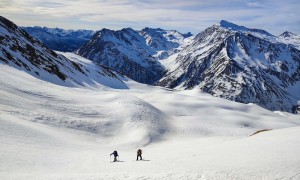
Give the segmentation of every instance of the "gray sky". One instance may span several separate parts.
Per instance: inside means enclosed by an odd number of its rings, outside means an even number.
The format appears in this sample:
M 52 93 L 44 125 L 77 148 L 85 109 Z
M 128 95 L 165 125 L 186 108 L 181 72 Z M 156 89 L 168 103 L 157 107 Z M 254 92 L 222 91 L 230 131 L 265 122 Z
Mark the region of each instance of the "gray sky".
M 218 22 L 223 19 L 246 27 L 263 29 L 275 35 L 278 35 L 287 30 L 295 33 L 300 34 L 300 0 L 195 0 L 98 0 L 21 0 L 0 0 L 0 9 L 1 15 L 21 26 L 36 26 L 58 27 L 66 29 L 86 29 L 99 30 L 103 28 L 115 29 L 121 29 L 126 27 L 130 27 L 134 29 L 140 29 L 148 27 L 178 30 L 182 32 L 191 32 L 196 34 Z

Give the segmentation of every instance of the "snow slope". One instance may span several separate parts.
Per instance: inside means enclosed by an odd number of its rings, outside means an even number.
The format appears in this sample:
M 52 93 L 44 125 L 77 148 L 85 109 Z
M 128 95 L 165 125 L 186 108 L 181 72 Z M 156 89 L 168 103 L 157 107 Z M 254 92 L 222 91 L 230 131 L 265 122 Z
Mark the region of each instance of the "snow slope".
M 268 111 L 253 104 L 240 104 L 206 94 L 198 90 L 177 91 L 140 84 L 130 80 L 124 81 L 129 89 L 114 89 L 103 86 L 72 87 L 56 85 L 36 78 L 22 71 L 4 64 L 0 64 L 0 160 L 0 177 L 4 179 L 264 179 L 298 179 L 300 166 L 299 149 L 299 130 L 300 121 L 299 116 L 280 112 L 276 113 Z M 121 162 L 116 163 L 110 163 L 109 154 L 114 150 L 118 150 Z M 143 149 L 145 161 L 135 162 L 135 150 L 140 147 Z M 83 62 L 85 60 L 69 53 L 65 55 L 72 60 Z M 253 136 L 248 136 L 261 129 L 275 129 Z

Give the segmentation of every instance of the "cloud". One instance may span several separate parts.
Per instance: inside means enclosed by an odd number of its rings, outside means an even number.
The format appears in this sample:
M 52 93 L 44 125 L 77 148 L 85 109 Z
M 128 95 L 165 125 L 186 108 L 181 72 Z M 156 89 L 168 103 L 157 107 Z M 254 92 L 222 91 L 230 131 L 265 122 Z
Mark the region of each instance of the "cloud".
M 15 1 L 9 5 L 9 1 L 2 0 L 0 7 L 1 14 L 23 26 L 34 25 L 79 29 L 85 28 L 97 30 L 102 28 L 119 29 L 126 27 L 131 27 L 135 29 L 139 29 L 147 26 L 154 27 L 159 27 L 167 29 L 176 29 L 185 32 L 190 31 L 197 33 L 223 19 L 225 19 L 241 25 L 259 28 L 264 28 L 274 34 L 279 34 L 285 28 L 285 30 L 292 30 L 300 34 L 299 24 L 300 18 L 297 14 L 299 10 L 300 2 L 293 0 L 280 1 L 270 0 L 263 0 L 259 1 L 251 0 L 233 0 L 229 1 L 219 0 L 184 0 L 105 0 L 53 0 L 50 2 L 47 0 L 21 0 Z
M 0 8 L 6 8 L 12 6 L 14 2 L 13 0 L 1 0 L 0 3 Z
M 252 1 L 248 2 L 246 2 L 246 5 L 250 7 L 257 8 L 264 8 L 264 7 L 261 3 Z

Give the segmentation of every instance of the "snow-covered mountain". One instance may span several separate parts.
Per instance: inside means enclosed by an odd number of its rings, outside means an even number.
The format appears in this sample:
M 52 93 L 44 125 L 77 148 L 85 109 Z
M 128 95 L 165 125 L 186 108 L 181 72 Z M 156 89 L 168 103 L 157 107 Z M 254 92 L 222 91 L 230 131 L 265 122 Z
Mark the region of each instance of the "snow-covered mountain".
M 172 30 L 164 30 L 159 28 L 155 29 L 149 28 L 148 27 L 141 30 L 140 33 L 145 39 L 146 40 L 146 44 L 151 47 L 155 52 L 156 50 L 156 54 L 155 56 L 159 59 L 163 59 L 173 54 L 180 45 L 184 44 L 185 39 L 193 35 L 191 33 L 183 34 L 179 33 L 178 31 Z
M 156 86 L 145 85 L 120 76 L 106 68 L 95 64 L 91 61 L 72 53 L 56 53 L 44 46 L 37 40 L 8 20 L 0 16 L 0 175 L 1 179 L 122 179 L 181 179 L 271 179 L 300 179 L 299 171 L 300 167 L 300 126 L 299 116 L 284 112 L 272 112 L 253 104 L 242 104 L 212 96 L 197 88 L 190 90 L 178 91 Z M 143 150 L 143 160 L 136 162 L 135 155 L 138 148 Z M 119 152 L 118 161 L 113 163 L 109 153 L 115 150 Z M 175 58 L 179 55 L 174 53 L 170 58 Z M 167 60 L 159 60 L 167 66 Z M 185 45 L 177 49 L 185 49 Z
M 92 37 L 90 41 L 83 45 L 76 53 L 95 62 L 109 67 L 126 75 L 132 79 L 142 83 L 153 84 L 159 80 L 163 76 L 165 69 L 160 63 L 158 59 L 168 56 L 174 53 L 174 49 L 184 42 L 185 37 L 190 35 L 183 35 L 176 31 L 167 31 L 160 29 L 156 29 L 146 28 L 140 31 L 136 31 L 130 28 L 125 28 L 125 29 L 114 31 L 106 29 L 99 31 Z
M 67 52 L 71 52 L 76 50 L 90 39 L 94 33 L 94 31 L 90 30 L 66 30 L 58 28 L 51 28 L 35 26 L 33 27 L 21 27 L 26 31 L 32 36 L 43 42 L 43 44 L 53 50 Z
M 168 71 L 166 75 L 160 80 L 159 85 L 173 88 L 191 89 L 197 87 L 213 95 L 235 101 L 245 103 L 254 103 L 271 110 L 277 110 L 290 111 L 300 98 L 296 91 L 300 92 L 300 51 L 293 46 L 278 42 L 274 42 L 276 37 L 263 30 L 251 29 L 222 20 L 221 22 L 212 26 L 195 36 L 192 42 L 180 51 L 177 55 L 172 57 L 175 61 Z M 288 90 L 293 89 L 293 92 Z
M 136 31 L 130 28 L 126 28 L 118 31 L 103 29 L 94 34 L 91 39 L 77 50 L 77 54 L 93 61 L 89 62 L 78 56 L 65 54 L 75 61 L 70 61 L 62 56 L 57 54 L 41 45 L 38 41 L 30 37 L 30 43 L 25 42 L 19 43 L 14 39 L 3 36 L 1 60 L 6 63 L 11 59 L 12 64 L 23 68 L 42 79 L 48 79 L 40 70 L 55 74 L 58 79 L 52 81 L 59 84 L 58 81 L 69 84 L 82 85 L 86 82 L 99 82 L 94 74 L 90 77 L 89 72 L 82 63 L 92 64 L 94 70 L 97 71 L 97 67 L 94 63 L 103 65 L 121 73 L 136 81 L 148 84 L 155 84 L 166 87 L 180 89 L 186 89 L 199 88 L 215 96 L 243 103 L 254 103 L 271 110 L 281 110 L 291 112 L 299 99 L 300 83 L 300 53 L 298 47 L 299 37 L 295 34 L 286 32 L 277 37 L 263 30 L 244 27 L 223 20 L 200 33 L 191 40 L 190 34 L 182 34 L 176 31 L 146 28 L 140 31 Z M 75 32 L 58 29 L 36 28 L 36 33 L 41 35 L 45 31 L 58 37 L 76 36 L 80 38 L 91 35 L 90 31 Z M 32 64 L 28 66 L 23 60 L 17 61 L 19 56 L 29 59 Z M 20 34 L 14 34 L 19 39 L 24 40 Z M 76 72 L 72 70 L 77 64 L 79 68 Z M 84 78 L 73 74 L 84 74 Z M 47 65 L 40 65 L 45 62 Z M 52 64 L 51 68 L 47 64 Z M 21 44 L 30 44 L 30 46 Z M 3 48 L 7 46 L 12 48 Z M 31 65 L 35 66 L 33 70 Z
M 126 88 L 126 85 L 120 80 L 122 77 L 109 69 L 95 64 L 90 61 L 85 61 L 80 57 L 73 57 L 72 61 L 56 53 L 45 46 L 39 41 L 28 34 L 27 32 L 20 28 L 12 22 L 0 16 L 0 64 L 8 65 L 26 72 L 40 79 L 48 81 L 57 84 L 67 86 L 84 86 L 87 84 L 91 86 L 101 84 L 111 87 L 118 88 Z
M 284 43 L 293 45 L 300 50 L 300 35 L 298 35 L 294 33 L 286 31 L 283 33 L 278 37 L 279 41 Z

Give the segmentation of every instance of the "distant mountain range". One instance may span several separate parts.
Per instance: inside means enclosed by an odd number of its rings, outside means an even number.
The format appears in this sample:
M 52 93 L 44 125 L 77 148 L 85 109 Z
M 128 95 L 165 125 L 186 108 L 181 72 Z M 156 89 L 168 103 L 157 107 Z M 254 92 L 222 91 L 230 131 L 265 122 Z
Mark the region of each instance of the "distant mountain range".
M 71 60 L 57 53 L 43 45 L 40 41 L 31 36 L 24 30 L 5 18 L 0 16 L 0 64 L 8 65 L 26 72 L 40 79 L 53 83 L 66 86 L 85 86 L 86 83 L 90 85 L 99 83 L 116 88 L 127 88 L 121 80 L 123 77 L 107 68 L 99 65 L 87 65 L 77 60 Z
M 81 46 L 88 41 L 95 32 L 91 30 L 66 30 L 58 28 L 51 28 L 35 26 L 33 27 L 21 27 L 32 36 L 43 42 L 44 45 L 53 50 L 65 52 L 71 52 L 76 50 Z
M 198 88 L 215 96 L 243 103 L 254 103 L 270 110 L 279 110 L 292 112 L 300 98 L 300 40 L 299 35 L 289 32 L 285 32 L 279 36 L 275 36 L 264 30 L 247 28 L 223 20 L 194 36 L 174 31 L 148 28 L 138 31 L 128 28 L 116 31 L 103 29 L 94 33 L 82 31 L 72 37 L 77 38 L 84 34 L 91 35 L 89 40 L 81 45 L 75 52 L 79 55 L 91 60 L 96 64 L 104 66 L 118 72 L 117 74 L 106 68 L 114 77 L 119 77 L 118 73 L 125 75 L 132 79 L 142 83 L 161 86 L 176 89 L 189 89 Z M 1 36 L 1 46 L 2 50 L 1 59 L 4 63 L 25 68 L 35 66 L 36 74 L 43 74 L 42 70 L 54 74 L 61 80 L 74 79 L 70 69 L 75 68 L 78 73 L 84 74 L 87 80 L 90 75 L 83 65 L 78 63 L 78 67 L 66 58 L 46 48 L 39 42 L 20 29 L 11 25 L 6 25 Z M 57 35 L 52 40 L 60 39 L 68 31 L 60 30 L 51 32 Z M 33 34 L 47 35 L 50 42 L 52 37 L 37 28 Z M 21 42 L 24 35 L 29 42 Z M 73 82 L 80 82 L 80 77 Z M 50 65 L 54 68 L 44 68 Z M 6 21 L 2 18 L 2 25 Z M 63 43 L 68 44 L 68 40 Z M 27 66 L 29 61 L 31 65 Z

